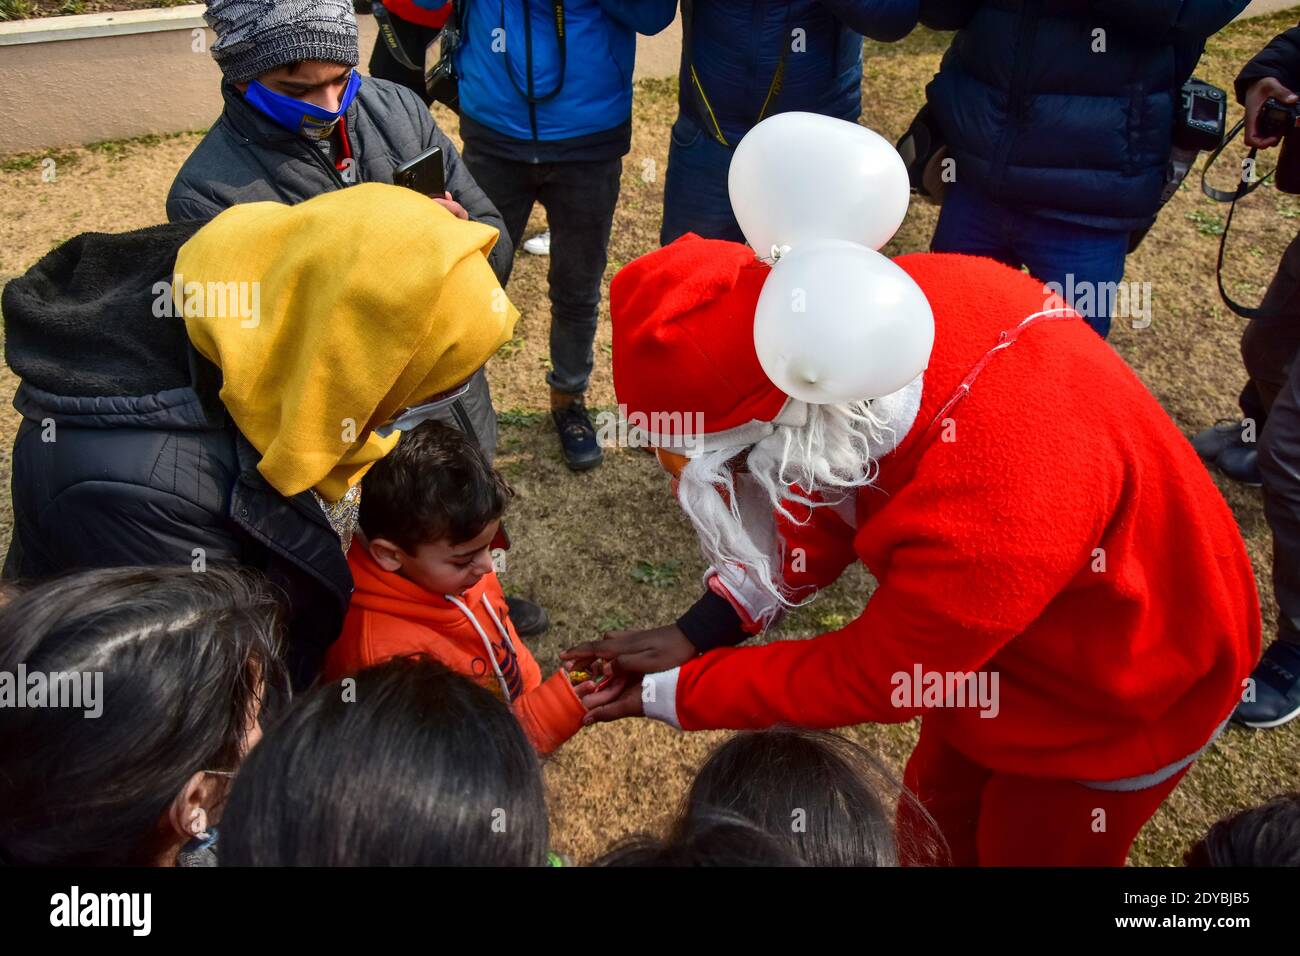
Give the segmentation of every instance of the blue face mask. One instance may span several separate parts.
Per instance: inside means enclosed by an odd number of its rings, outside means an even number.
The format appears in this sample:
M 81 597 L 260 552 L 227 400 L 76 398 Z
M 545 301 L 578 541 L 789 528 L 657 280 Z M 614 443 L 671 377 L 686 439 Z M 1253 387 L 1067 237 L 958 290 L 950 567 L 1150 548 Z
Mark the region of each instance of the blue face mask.
M 274 92 L 255 80 L 250 83 L 244 95 L 247 102 L 279 125 L 310 140 L 318 141 L 329 137 L 357 95 L 362 82 L 362 75 L 353 69 L 337 111 L 330 111 L 311 103 Z

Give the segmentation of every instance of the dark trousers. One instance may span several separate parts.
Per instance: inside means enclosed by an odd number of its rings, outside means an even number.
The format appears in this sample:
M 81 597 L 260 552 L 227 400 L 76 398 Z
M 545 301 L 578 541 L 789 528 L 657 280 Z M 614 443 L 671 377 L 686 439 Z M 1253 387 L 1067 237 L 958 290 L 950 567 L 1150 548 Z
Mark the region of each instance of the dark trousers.
M 391 81 L 410 88 L 428 105 L 433 101 L 426 90 L 424 73 L 427 47 L 440 35 L 442 30 L 411 23 L 390 14 L 394 31 L 407 57 L 420 68 L 416 70 L 409 69 L 393 56 L 382 35 L 377 36 L 369 64 L 370 76 Z
M 1280 392 L 1285 388 L 1296 356 L 1300 351 L 1300 237 L 1296 237 L 1287 248 L 1261 305 L 1266 312 L 1281 314 L 1275 318 L 1248 321 L 1241 340 L 1241 354 L 1249 379 L 1240 399 L 1243 416 L 1255 420 L 1259 429 L 1263 428 L 1270 410 Z M 1293 321 L 1283 316 L 1295 316 Z
M 1300 345 L 1300 236 L 1289 245 L 1261 306 L 1276 316 L 1250 322 L 1242 336 L 1242 354 L 1250 379 L 1242 400 L 1243 412 L 1261 422 L 1259 464 L 1263 485 L 1265 514 L 1273 536 L 1274 551 L 1273 572 L 1274 593 L 1279 607 L 1279 638 L 1300 646 L 1300 362 L 1295 361 Z
M 1114 289 L 1123 278 L 1129 238 L 1128 230 L 1104 230 L 1041 217 L 1000 204 L 973 187 L 955 183 L 946 194 L 932 243 L 933 252 L 959 253 L 991 258 L 1017 269 L 1024 265 L 1037 280 L 1054 285 L 1069 300 L 1074 289 L 1091 298 L 1091 306 L 1077 293 L 1070 303 L 1101 337 L 1109 335 L 1114 303 L 1106 290 Z
M 551 306 L 550 348 L 552 367 L 546 378 L 551 387 L 562 393 L 579 394 L 586 391 L 594 361 L 593 346 L 598 320 L 601 291 L 614 212 L 619 197 L 622 158 L 585 162 L 529 163 L 487 155 L 467 140 L 461 156 L 473 177 L 501 213 L 513 244 L 517 250 L 535 202 L 543 204 L 552 237 L 548 277 Z

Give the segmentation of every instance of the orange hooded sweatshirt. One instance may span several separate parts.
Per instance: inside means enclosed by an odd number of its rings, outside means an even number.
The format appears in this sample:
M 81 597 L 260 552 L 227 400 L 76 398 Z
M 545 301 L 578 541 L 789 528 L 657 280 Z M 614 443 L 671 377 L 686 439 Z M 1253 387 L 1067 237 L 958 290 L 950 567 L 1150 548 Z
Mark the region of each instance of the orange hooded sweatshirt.
M 490 573 L 462 595 L 439 596 L 394 573 L 381 569 L 358 541 L 347 556 L 355 587 L 341 635 L 328 652 L 324 669 L 324 679 L 334 680 L 400 655 L 427 654 L 491 690 L 511 706 L 527 736 L 541 755 L 548 755 L 579 730 L 586 711 L 563 670 L 542 683 L 537 662 L 515 632 L 497 575 Z

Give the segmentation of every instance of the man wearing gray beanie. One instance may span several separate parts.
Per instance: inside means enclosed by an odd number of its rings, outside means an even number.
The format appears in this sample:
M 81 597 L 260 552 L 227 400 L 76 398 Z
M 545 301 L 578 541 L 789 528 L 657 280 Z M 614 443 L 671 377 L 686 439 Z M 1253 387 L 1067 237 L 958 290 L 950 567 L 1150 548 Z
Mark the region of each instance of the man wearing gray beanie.
M 210 51 L 228 81 L 235 83 L 245 83 L 265 73 L 290 63 L 315 60 L 355 67 L 359 64 L 358 31 L 352 3 L 339 0 L 218 0 L 208 4 L 205 20 L 219 37 Z
M 436 146 L 441 150 L 447 192 L 433 198 L 455 215 L 494 226 L 500 235 L 488 259 L 501 283 L 507 281 L 514 253 L 500 213 L 475 181 L 450 139 L 439 129 L 424 102 L 407 87 L 359 74 L 358 27 L 351 0 L 212 0 L 204 17 L 217 36 L 210 50 L 222 73 L 223 112 L 180 169 L 167 198 L 169 220 L 210 219 L 234 204 L 269 200 L 292 204 L 361 182 L 393 183 L 397 167 Z M 471 434 L 491 461 L 496 446 L 497 422 L 486 377 L 481 370 L 471 381 L 468 392 L 446 411 L 445 422 Z M 542 632 L 546 625 L 546 613 L 533 603 L 511 598 L 510 615 L 522 637 Z M 414 248 L 409 253 L 416 260 L 425 252 Z

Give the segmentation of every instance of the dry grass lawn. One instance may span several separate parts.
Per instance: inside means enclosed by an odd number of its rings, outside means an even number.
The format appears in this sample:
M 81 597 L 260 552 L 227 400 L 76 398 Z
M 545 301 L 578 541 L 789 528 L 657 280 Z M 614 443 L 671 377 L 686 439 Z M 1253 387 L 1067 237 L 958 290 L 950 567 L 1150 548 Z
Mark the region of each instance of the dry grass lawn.
M 563 466 L 545 414 L 548 312 L 545 260 L 521 255 L 508 291 L 524 315 L 516 338 L 491 362 L 490 375 L 503 421 L 500 464 L 520 494 L 510 521 L 516 542 L 505 578 L 508 589 L 540 598 L 550 610 L 555 624 L 535 648 L 544 668 L 555 666 L 559 649 L 612 628 L 658 624 L 671 620 L 695 598 L 702 566 L 693 536 L 650 457 L 616 450 L 596 472 L 574 477 Z M 1185 186 L 1130 264 L 1127 279 L 1152 283 L 1155 321 L 1143 330 L 1119 322 L 1111 340 L 1187 434 L 1234 410 L 1242 376 L 1237 343 L 1242 323 L 1222 306 L 1214 289 L 1214 266 L 1224 209 L 1202 198 L 1195 184 Z M 52 246 L 84 230 L 121 231 L 161 221 L 168 183 L 199 136 L 189 135 L 57 152 L 57 181 L 43 182 L 38 157 L 10 157 L 0 178 L 0 282 L 24 271 Z M 681 734 L 649 721 L 628 721 L 583 732 L 547 765 L 556 849 L 581 863 L 630 832 L 658 827 L 671 815 L 698 763 L 723 734 Z M 1233 729 L 1203 758 L 1140 836 L 1131 859 L 1140 864 L 1177 864 L 1183 849 L 1219 817 L 1284 791 L 1300 789 L 1300 727 L 1258 733 Z M 656 247 L 669 130 L 676 107 L 676 82 L 646 81 L 637 89 L 632 150 L 626 160 L 607 278 L 626 262 Z M 867 43 L 863 122 L 893 140 L 907 128 L 949 37 L 922 31 L 896 46 Z M 1267 187 L 1255 195 L 1234 225 L 1230 288 L 1256 302 L 1297 224 L 1300 203 Z M 1294 23 L 1294 13 L 1232 26 L 1213 41 L 1198 74 L 1227 88 L 1239 67 L 1272 36 Z M 872 584 L 860 567 L 786 622 L 779 637 L 806 637 L 843 624 L 862 608 Z M 1267 634 L 1276 611 L 1269 596 L 1270 540 L 1258 493 L 1218 480 L 1247 542 L 1264 599 Z M 916 738 L 916 725 L 859 727 L 847 730 L 899 771 Z M 937 211 L 917 203 L 888 251 L 894 254 L 926 248 Z M 599 333 L 591 402 L 606 407 L 614 405 L 609 366 L 610 340 L 607 320 Z M 16 413 L 0 422 L 0 468 L 6 472 Z M 658 566 L 653 583 L 640 583 L 632 574 L 642 560 Z M 0 548 L 8 542 L 8 501 L 0 503 Z M 15 384 L 7 369 L 0 372 L 0 392 L 9 397 Z M 454 117 L 439 111 L 438 120 L 454 131 Z M 1221 171 L 1231 180 L 1235 153 Z

